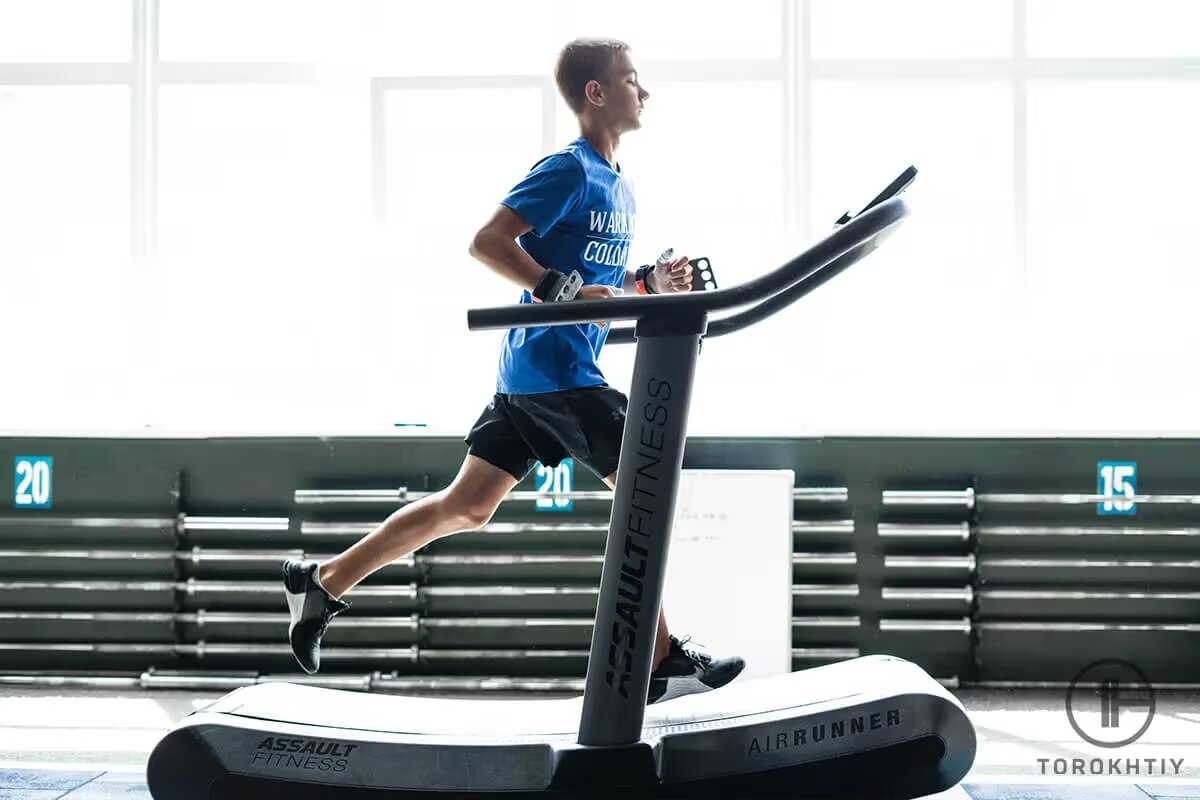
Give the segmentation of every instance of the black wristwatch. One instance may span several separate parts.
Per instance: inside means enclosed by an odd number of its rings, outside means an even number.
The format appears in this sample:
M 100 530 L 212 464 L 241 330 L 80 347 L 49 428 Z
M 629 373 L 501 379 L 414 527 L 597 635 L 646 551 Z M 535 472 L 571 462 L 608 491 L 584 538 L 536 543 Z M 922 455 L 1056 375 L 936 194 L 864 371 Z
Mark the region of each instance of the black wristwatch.
M 649 279 L 650 273 L 654 271 L 656 264 L 651 264 L 638 267 L 635 272 L 635 282 L 639 294 L 653 294 L 657 293 L 651 287 Z

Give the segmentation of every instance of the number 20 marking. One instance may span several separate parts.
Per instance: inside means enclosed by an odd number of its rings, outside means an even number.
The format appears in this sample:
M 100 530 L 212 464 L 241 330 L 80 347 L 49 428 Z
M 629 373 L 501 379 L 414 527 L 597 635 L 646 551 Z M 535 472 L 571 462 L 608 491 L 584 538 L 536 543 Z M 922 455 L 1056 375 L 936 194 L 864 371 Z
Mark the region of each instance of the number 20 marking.
M 573 459 L 565 459 L 555 467 L 548 467 L 538 462 L 536 469 L 537 491 L 536 511 L 569 511 L 573 509 L 573 499 L 564 495 L 573 491 Z

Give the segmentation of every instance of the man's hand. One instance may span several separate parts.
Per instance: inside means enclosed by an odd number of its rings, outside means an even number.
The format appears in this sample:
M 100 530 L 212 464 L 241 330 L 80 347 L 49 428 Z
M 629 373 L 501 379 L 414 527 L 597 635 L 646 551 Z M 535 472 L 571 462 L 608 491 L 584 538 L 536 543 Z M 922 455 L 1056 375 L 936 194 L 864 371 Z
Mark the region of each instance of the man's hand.
M 692 291 L 692 274 L 693 270 L 686 255 L 673 259 L 663 264 L 656 265 L 647 278 L 654 292 L 658 293 L 681 292 Z
M 584 285 L 579 291 L 575 299 L 577 300 L 592 299 L 601 299 L 615 297 L 617 293 L 613 286 L 605 285 Z M 597 326 L 604 327 L 609 323 L 605 322 L 596 322 Z

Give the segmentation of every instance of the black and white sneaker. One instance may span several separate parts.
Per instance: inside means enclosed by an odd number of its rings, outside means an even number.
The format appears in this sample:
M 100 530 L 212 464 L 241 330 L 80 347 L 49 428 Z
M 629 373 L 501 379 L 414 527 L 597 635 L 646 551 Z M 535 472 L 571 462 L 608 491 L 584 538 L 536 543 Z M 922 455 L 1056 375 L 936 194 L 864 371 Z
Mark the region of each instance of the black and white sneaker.
M 705 653 L 685 648 L 691 637 L 680 640 L 671 635 L 668 654 L 651 674 L 648 690 L 647 704 L 651 704 L 673 699 L 684 695 L 710 691 L 728 684 L 742 672 L 745 666 L 744 660 L 738 656 L 716 659 Z
M 309 674 L 317 673 L 320 665 L 320 643 L 326 628 L 333 617 L 351 607 L 349 602 L 333 598 L 320 584 L 317 577 L 318 562 L 305 562 L 286 560 L 282 567 L 284 585 L 290 616 L 289 638 L 293 653 L 303 670 Z

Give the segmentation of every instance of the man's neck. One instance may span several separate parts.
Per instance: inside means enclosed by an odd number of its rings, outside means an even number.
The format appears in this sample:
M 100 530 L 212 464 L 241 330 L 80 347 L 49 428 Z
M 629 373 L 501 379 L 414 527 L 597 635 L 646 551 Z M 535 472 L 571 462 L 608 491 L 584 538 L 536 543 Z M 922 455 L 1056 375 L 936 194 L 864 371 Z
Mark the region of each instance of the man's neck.
M 616 163 L 616 153 L 619 146 L 620 134 L 608 129 L 597 127 L 586 126 L 581 126 L 581 136 L 586 139 L 597 153 L 615 167 Z

